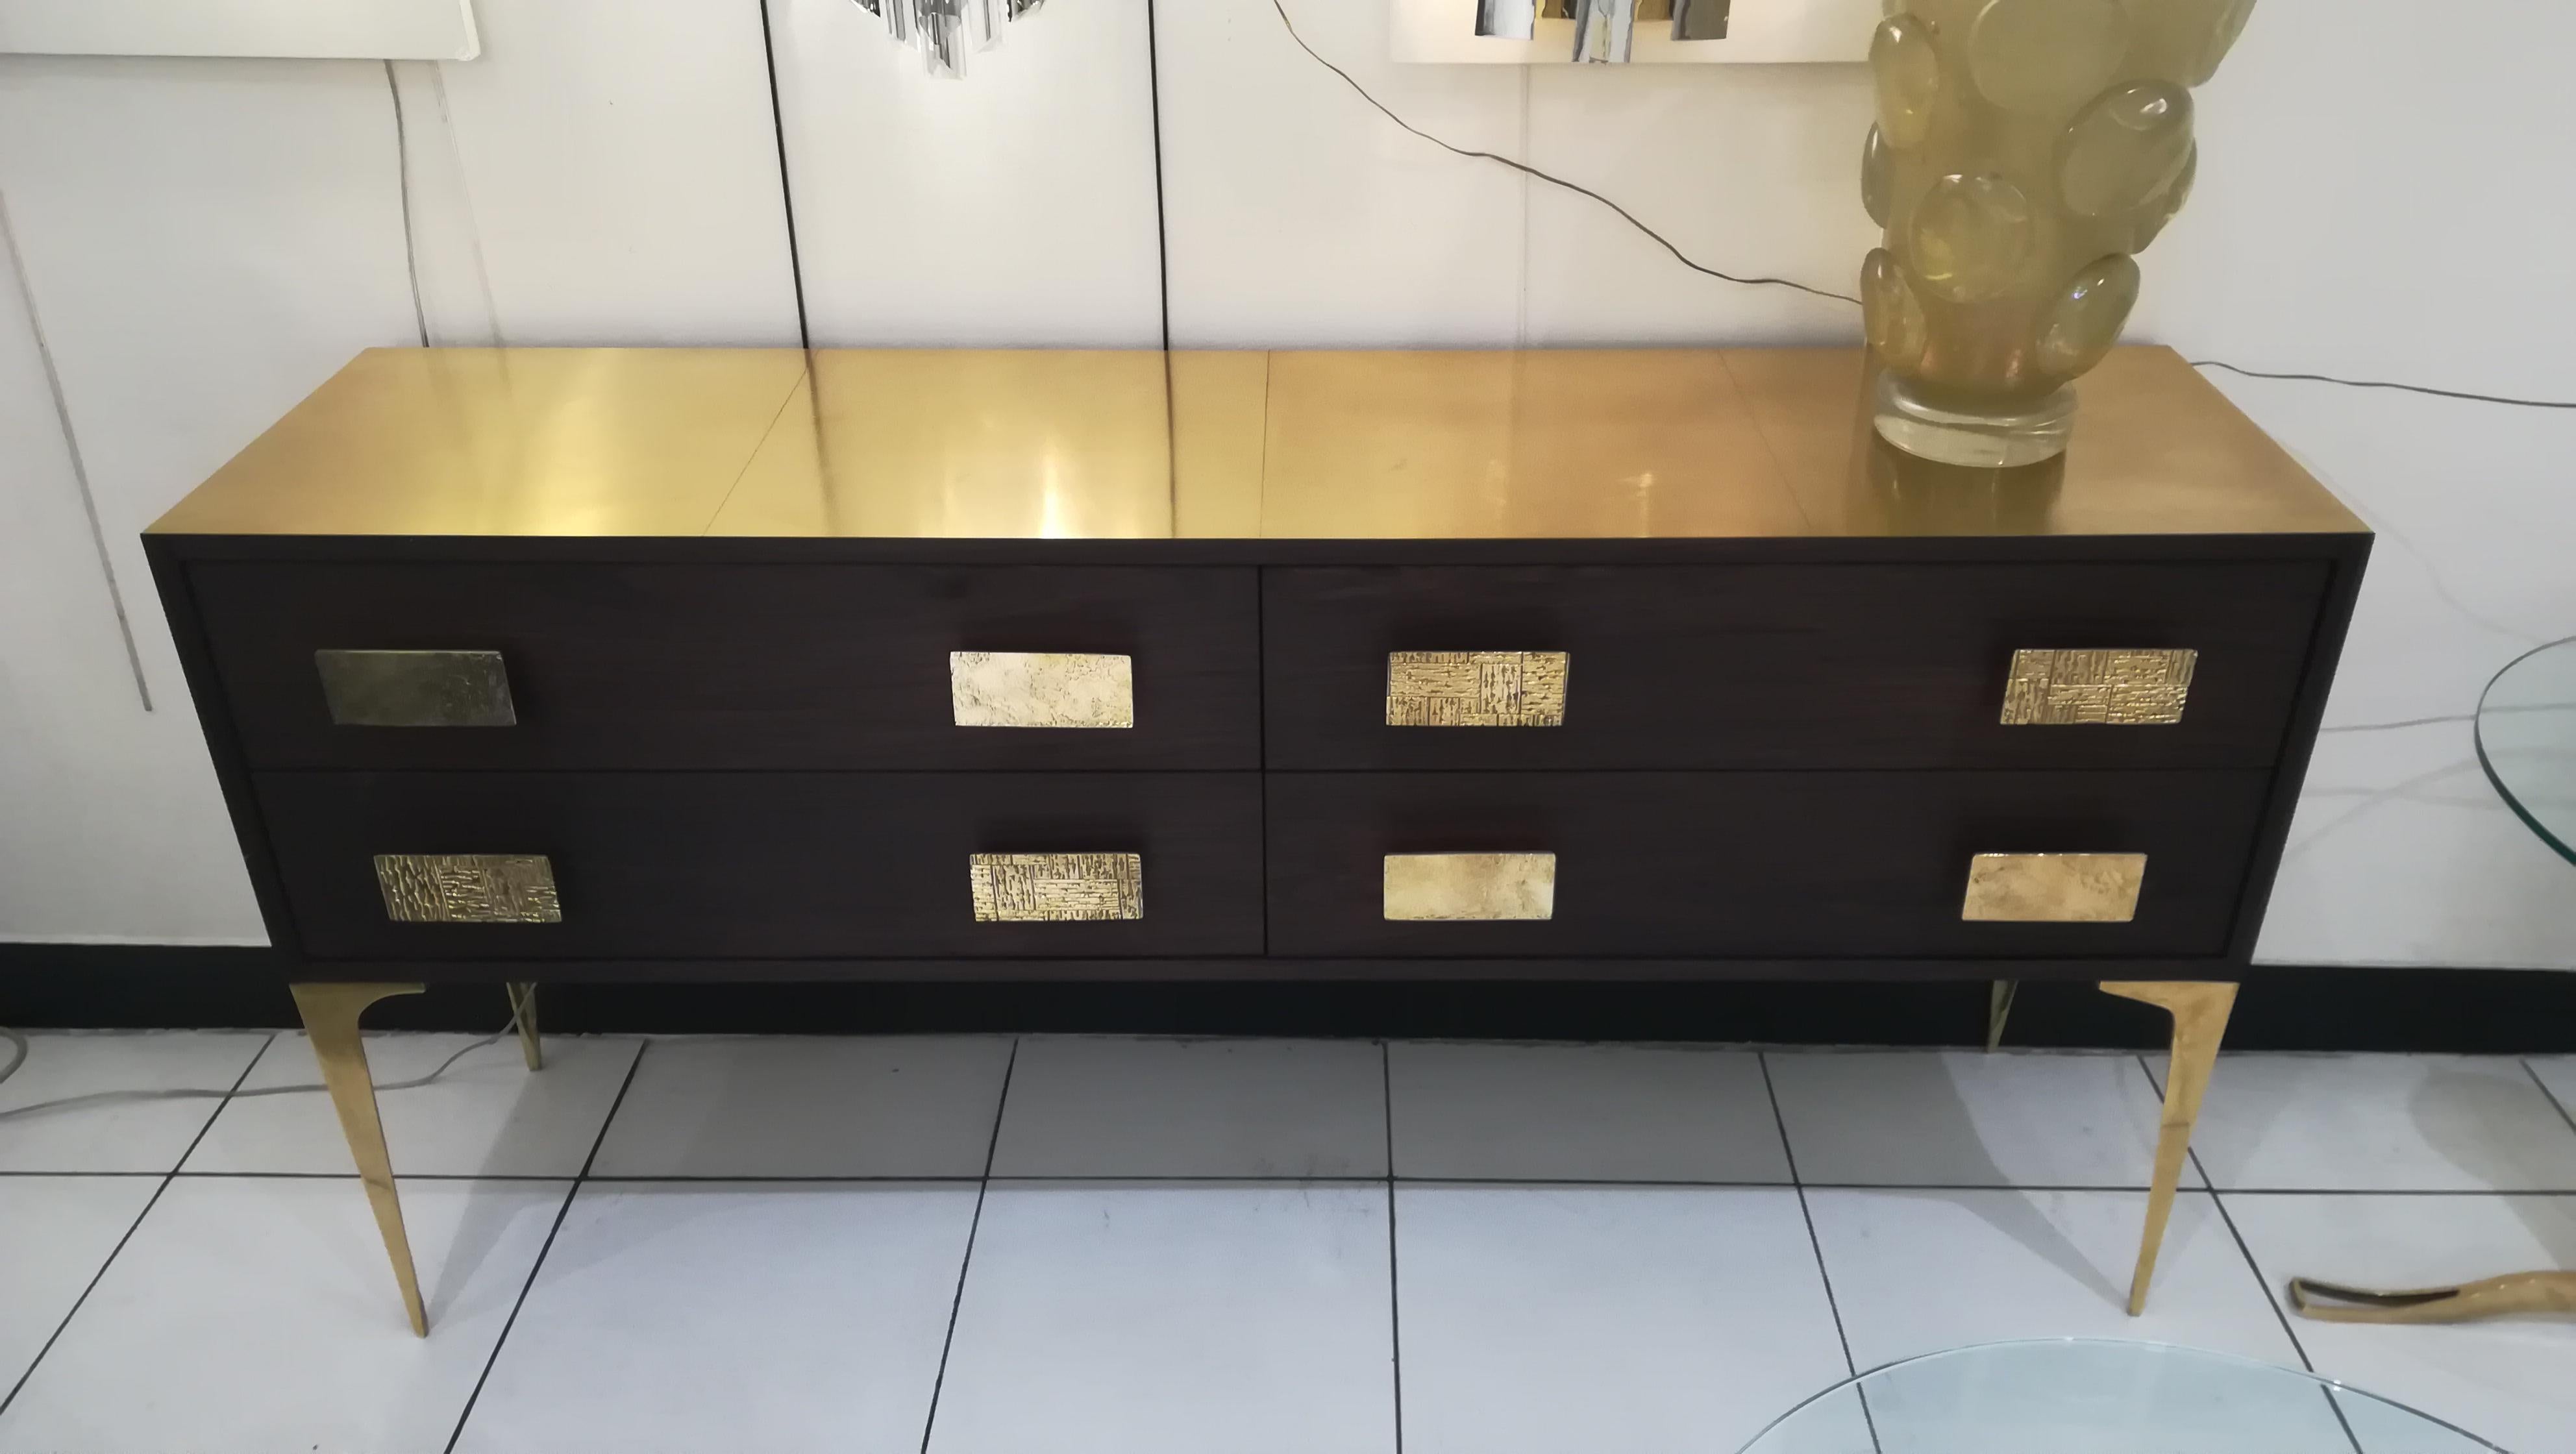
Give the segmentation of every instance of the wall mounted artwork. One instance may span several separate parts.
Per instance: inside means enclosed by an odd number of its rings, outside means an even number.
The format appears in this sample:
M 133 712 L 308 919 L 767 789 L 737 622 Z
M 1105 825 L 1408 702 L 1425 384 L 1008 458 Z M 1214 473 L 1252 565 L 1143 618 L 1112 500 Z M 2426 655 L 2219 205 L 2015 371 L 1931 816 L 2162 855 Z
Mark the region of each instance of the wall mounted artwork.
M 1392 0 L 1394 59 L 1407 62 L 1518 64 L 1636 61 L 1653 63 L 1860 62 L 1867 59 L 1870 33 L 1883 14 L 1879 0 Z
M 481 51 L 470 0 L 169 0 L 0 0 L 0 53 L 89 55 L 467 60 Z

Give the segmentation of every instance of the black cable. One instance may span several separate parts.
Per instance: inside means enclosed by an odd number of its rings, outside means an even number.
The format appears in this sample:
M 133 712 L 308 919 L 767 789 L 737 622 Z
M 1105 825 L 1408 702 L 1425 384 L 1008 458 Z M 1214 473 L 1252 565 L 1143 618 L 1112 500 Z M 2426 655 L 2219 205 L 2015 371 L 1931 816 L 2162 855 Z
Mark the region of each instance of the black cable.
M 2393 390 L 2453 399 L 2528 408 L 2576 411 L 2576 401 L 2552 401 L 2492 395 L 2387 381 L 2350 379 L 2311 373 L 2258 371 L 2218 360 L 2194 360 L 2190 366 L 2197 368 L 2216 368 L 2250 378 L 2271 380 L 2313 382 L 2353 388 Z
M 1298 33 L 1281 0 L 1272 2 L 1290 39 L 1312 59 L 1339 78 L 1367 103 L 1405 131 L 1461 157 L 1487 160 L 1600 203 L 1669 253 L 1684 266 L 1702 274 L 1740 285 L 1786 287 L 1818 297 L 1860 305 L 1860 298 L 1783 278 L 1739 276 L 1699 263 L 1615 201 L 1591 189 L 1506 156 L 1456 145 L 1409 123 L 1373 95 L 1345 70 L 1321 55 Z M 2217 360 L 2193 360 L 2191 367 L 2220 369 L 2253 379 L 2311 382 L 2354 388 L 2399 391 L 2444 398 L 2527 408 L 2576 411 L 2576 402 L 2517 398 L 2388 381 L 2351 379 L 2312 373 L 2260 371 Z
M 407 277 L 421 348 L 430 346 L 416 247 L 406 119 L 393 61 L 387 58 L 383 63 L 392 108 L 397 157 L 398 192 L 404 240 Z
M 1815 296 L 1860 305 L 1860 298 L 1777 277 L 1736 275 L 1699 263 L 1615 201 L 1591 189 L 1497 153 L 1460 147 L 1411 124 L 1377 99 L 1350 74 L 1321 55 L 1299 35 L 1281 0 L 1272 2 L 1290 38 L 1312 59 L 1338 77 L 1366 102 L 1405 131 L 1457 155 L 1496 162 L 1528 176 L 1575 193 L 1601 204 L 1668 251 L 1677 261 L 1697 272 L 1739 285 L 1784 287 Z

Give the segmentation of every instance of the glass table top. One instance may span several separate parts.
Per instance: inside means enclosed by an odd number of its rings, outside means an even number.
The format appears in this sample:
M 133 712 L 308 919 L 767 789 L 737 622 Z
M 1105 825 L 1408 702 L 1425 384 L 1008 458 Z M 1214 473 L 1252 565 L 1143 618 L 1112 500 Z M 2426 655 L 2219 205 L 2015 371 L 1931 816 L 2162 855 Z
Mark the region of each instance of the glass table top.
M 2576 861 L 2576 637 L 2538 648 L 2509 663 L 2488 685 L 2476 713 L 2475 734 L 2480 762 L 2499 794 L 2522 820 L 2561 855 Z
M 1745 1448 L 1743 1454 L 2177 1454 L 2484 1454 L 2501 1448 L 2389 1401 L 2296 1371 L 2224 1355 L 2135 1341 L 2055 1340 L 1968 1347 L 1890 1365 L 1827 1391 L 1790 1412 Z

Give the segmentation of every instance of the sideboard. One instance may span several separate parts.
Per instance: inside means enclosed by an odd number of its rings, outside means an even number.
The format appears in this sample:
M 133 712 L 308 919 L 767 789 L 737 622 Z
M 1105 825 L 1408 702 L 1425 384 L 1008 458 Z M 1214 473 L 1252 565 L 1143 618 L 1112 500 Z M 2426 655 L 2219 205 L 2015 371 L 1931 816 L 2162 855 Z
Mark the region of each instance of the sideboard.
M 2357 520 L 2176 355 L 2133 347 L 2088 377 L 2072 452 L 2042 467 L 1978 472 L 1913 461 L 1870 434 L 1857 349 L 1443 352 L 376 350 L 362 354 L 154 525 L 145 543 L 256 889 L 383 1229 L 413 1327 L 425 1326 L 357 1024 L 367 1004 L 433 981 L 506 984 L 534 1068 L 536 983 L 585 980 L 1730 977 L 2084 979 L 2173 1012 L 2176 1049 L 2131 1309 L 2142 1305 L 2211 1062 L 2258 929 L 2371 539 Z

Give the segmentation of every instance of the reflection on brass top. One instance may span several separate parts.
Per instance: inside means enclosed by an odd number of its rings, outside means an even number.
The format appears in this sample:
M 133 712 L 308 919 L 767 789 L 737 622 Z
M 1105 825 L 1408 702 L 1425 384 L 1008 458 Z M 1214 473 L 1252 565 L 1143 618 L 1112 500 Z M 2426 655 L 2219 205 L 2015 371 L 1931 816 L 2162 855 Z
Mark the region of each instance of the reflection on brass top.
M 962 727 L 1125 729 L 1135 726 L 1132 659 L 1124 655 L 1041 653 L 952 652 L 950 656 L 953 722 Z
M 970 880 L 975 919 L 979 922 L 1034 922 L 1142 920 L 1141 855 L 1134 853 L 1085 853 L 1017 854 L 979 853 L 970 855 Z
M 1520 921 L 1552 919 L 1557 857 L 1552 853 L 1386 854 L 1383 869 L 1383 917 L 1389 921 Z
M 2197 650 L 2023 650 L 2014 653 L 2000 719 L 2003 725 L 2169 725 L 2182 721 L 2197 660 Z
M 503 658 L 495 651 L 355 650 L 317 650 L 316 663 L 330 716 L 335 725 L 382 727 L 505 727 L 517 723 Z
M 1556 727 L 1565 719 L 1570 658 L 1564 652 L 1393 652 L 1388 657 L 1385 722 L 1389 727 Z
M 428 855 L 391 854 L 374 856 L 375 869 L 389 919 L 405 922 L 488 923 L 555 923 L 562 917 L 550 861 L 542 855 Z
M 573 537 L 706 535 L 902 539 L 1541 539 L 2359 533 L 2365 527 L 2169 349 L 2119 348 L 2082 383 L 2082 421 L 2060 474 L 1987 492 L 1967 473 L 1883 461 L 1874 479 L 1860 349 L 1206 352 L 1005 350 L 401 349 L 365 352 L 155 524 L 157 534 Z
M 2128 922 L 2133 921 L 2148 859 L 2144 854 L 1978 854 L 1972 861 L 1961 918 L 1972 921 L 2040 922 Z

